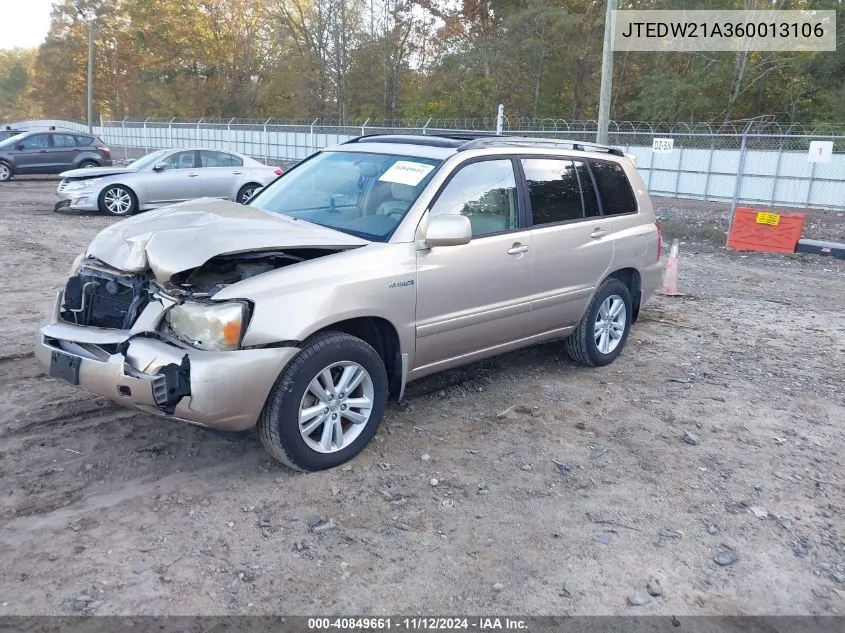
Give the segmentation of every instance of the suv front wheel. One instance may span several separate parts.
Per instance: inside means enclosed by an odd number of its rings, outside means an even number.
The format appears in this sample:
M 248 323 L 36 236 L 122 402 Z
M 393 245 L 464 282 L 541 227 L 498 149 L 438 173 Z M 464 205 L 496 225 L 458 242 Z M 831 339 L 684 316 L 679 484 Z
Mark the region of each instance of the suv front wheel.
M 258 423 L 262 444 L 273 457 L 290 468 L 302 471 L 318 471 L 338 466 L 357 455 L 374 435 L 385 411 L 388 391 L 388 382 L 384 364 L 378 353 L 363 340 L 341 332 L 325 332 L 305 342 L 302 350 L 283 371 L 272 389 Z
M 615 278 L 608 278 L 599 286 L 577 328 L 566 340 L 567 353 L 577 363 L 588 366 L 603 366 L 612 362 L 621 352 L 626 342 L 629 333 L 633 311 L 629 289 L 623 282 Z

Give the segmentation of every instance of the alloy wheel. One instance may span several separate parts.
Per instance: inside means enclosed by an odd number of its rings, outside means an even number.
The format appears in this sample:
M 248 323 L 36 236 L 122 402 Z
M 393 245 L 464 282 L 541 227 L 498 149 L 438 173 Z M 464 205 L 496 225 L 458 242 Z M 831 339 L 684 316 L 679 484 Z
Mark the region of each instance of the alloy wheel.
M 627 313 L 623 299 L 618 295 L 611 295 L 604 300 L 599 309 L 594 325 L 594 337 L 597 349 L 602 354 L 609 354 L 614 351 L 621 341 L 627 322 Z
M 351 361 L 341 361 L 327 367 L 317 374 L 309 384 L 300 404 L 298 425 L 301 437 L 309 448 L 320 453 L 334 453 L 348 446 L 361 434 L 370 419 L 374 400 L 374 385 L 371 375 L 360 365 Z
M 103 200 L 106 207 L 109 212 L 115 215 L 124 215 L 129 212 L 132 206 L 132 198 L 128 191 L 119 187 L 109 189 L 105 192 Z

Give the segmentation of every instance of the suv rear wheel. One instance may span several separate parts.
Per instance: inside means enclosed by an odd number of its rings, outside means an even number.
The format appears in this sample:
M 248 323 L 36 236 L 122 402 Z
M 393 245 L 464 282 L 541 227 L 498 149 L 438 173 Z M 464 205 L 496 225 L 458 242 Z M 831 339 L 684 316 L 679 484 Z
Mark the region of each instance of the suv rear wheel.
M 262 444 L 273 457 L 290 468 L 302 471 L 324 470 L 344 463 L 359 453 L 374 435 L 385 411 L 388 392 L 387 374 L 382 359 L 372 347 L 360 339 L 342 332 L 325 332 L 305 342 L 302 350 L 283 371 L 270 394 L 258 422 Z
M 12 176 L 11 167 L 5 162 L 0 160 L 0 182 L 4 182 L 10 180 Z
M 621 352 L 626 342 L 630 328 L 633 311 L 629 289 L 623 282 L 615 278 L 607 278 L 599 287 L 588 307 L 577 328 L 566 340 L 566 349 L 569 356 L 577 363 L 588 366 L 603 366 L 612 362 Z

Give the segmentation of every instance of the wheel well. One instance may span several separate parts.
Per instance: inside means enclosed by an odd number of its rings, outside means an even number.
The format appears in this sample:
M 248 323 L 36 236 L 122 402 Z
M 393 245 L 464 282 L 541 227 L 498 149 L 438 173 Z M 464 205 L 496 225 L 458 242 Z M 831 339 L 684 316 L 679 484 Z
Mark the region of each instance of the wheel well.
M 402 368 L 400 348 L 398 333 L 392 324 L 385 319 L 377 317 L 359 317 L 338 322 L 324 328 L 319 331 L 340 331 L 359 338 L 369 344 L 380 356 L 384 364 L 388 378 L 389 394 L 389 400 L 397 399 L 401 389 L 402 373 Z
M 615 278 L 623 282 L 627 287 L 630 293 L 631 297 L 633 313 L 632 318 L 632 323 L 636 322 L 639 314 L 641 301 L 641 279 L 640 274 L 635 268 L 622 268 L 608 275 L 608 278 Z

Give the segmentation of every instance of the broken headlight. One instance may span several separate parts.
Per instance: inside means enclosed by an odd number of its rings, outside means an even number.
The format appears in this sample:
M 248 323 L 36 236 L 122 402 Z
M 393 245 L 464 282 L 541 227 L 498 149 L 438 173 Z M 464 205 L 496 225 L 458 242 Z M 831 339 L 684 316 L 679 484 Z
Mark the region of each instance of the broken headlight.
M 166 315 L 167 328 L 175 337 L 193 347 L 208 351 L 223 351 L 238 349 L 248 320 L 248 306 L 242 302 L 211 303 L 185 302 L 171 308 Z
M 85 258 L 85 253 L 83 252 L 78 255 L 74 260 L 71 266 L 68 277 L 73 277 L 78 273 L 82 266 L 83 261 Z

